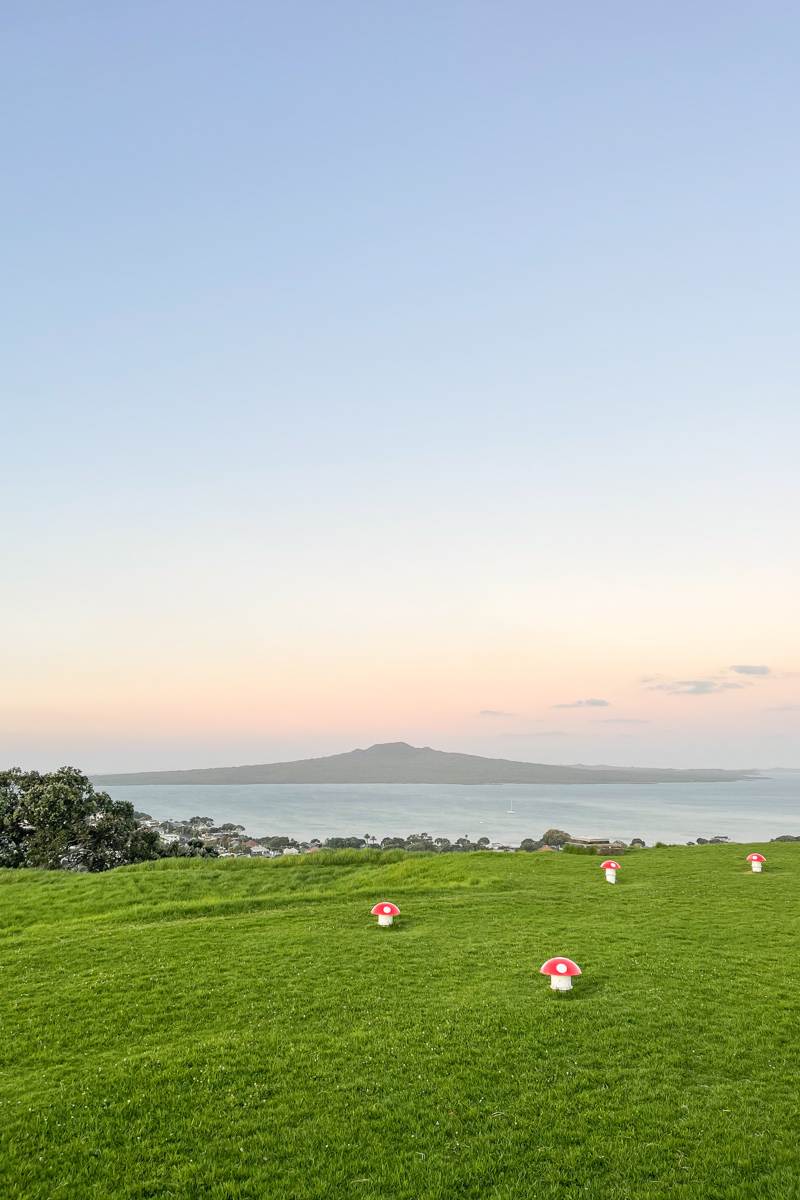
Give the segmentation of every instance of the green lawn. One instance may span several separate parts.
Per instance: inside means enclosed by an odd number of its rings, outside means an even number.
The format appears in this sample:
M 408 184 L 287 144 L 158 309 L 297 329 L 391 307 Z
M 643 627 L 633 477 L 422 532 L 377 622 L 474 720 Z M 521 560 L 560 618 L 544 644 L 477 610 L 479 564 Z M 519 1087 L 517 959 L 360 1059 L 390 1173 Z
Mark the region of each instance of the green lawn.
M 503 1200 L 567 1195 L 624 1198 L 800 1197 L 800 844 L 771 844 L 765 873 L 752 875 L 739 845 L 655 850 L 626 855 L 617 886 L 606 885 L 597 858 L 550 854 L 421 856 L 367 852 L 270 861 L 164 861 L 93 876 L 0 870 L 0 1197 L 13 1198 L 232 1197 L 344 1200 Z M 553 953 L 572 956 L 585 971 L 569 995 L 553 994 L 537 967 Z M 379 929 L 368 909 L 384 896 L 399 903 L 403 915 L 393 929 Z

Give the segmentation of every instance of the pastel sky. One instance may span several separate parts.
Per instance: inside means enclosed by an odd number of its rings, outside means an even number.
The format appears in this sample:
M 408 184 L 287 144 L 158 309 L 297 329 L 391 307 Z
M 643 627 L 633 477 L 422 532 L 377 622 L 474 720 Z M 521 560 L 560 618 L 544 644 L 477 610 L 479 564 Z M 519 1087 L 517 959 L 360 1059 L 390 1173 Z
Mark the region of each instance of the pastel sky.
M 790 3 L 678 3 L 384 2 L 67 4 L 8 2 L 2 9 L 2 414 L 0 646 L 0 764 L 104 770 L 214 765 L 302 757 L 390 739 L 540 761 L 665 765 L 800 766 L 798 236 L 800 204 L 800 8 Z

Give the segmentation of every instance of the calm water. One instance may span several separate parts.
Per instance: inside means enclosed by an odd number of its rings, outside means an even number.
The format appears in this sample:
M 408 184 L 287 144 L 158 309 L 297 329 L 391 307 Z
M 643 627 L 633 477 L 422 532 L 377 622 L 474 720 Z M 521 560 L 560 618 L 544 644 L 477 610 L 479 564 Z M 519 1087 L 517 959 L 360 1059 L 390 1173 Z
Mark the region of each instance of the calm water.
M 722 834 L 736 841 L 766 840 L 783 833 L 800 834 L 800 771 L 779 773 L 759 781 L 730 784 L 592 785 L 208 785 L 114 786 L 106 789 L 114 798 L 127 800 L 157 819 L 211 816 L 219 823 L 229 821 L 241 824 L 254 836 L 285 834 L 301 840 L 317 837 L 370 834 L 378 838 L 424 831 L 434 836 L 487 836 L 493 841 L 516 843 L 524 837 L 537 837 L 549 827 L 558 827 L 574 835 L 683 842 Z

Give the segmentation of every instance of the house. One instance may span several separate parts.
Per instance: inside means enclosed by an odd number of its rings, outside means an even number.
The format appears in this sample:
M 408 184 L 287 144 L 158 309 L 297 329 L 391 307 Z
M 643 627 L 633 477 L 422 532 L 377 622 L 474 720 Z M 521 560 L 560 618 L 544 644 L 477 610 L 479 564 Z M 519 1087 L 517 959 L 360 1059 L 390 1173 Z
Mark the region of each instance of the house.
M 162 842 L 168 845 L 174 844 L 180 841 L 180 837 L 178 834 L 161 832 L 160 834 L 160 838 Z
M 283 855 L 298 855 L 300 852 L 297 847 L 287 847 L 282 850 Z

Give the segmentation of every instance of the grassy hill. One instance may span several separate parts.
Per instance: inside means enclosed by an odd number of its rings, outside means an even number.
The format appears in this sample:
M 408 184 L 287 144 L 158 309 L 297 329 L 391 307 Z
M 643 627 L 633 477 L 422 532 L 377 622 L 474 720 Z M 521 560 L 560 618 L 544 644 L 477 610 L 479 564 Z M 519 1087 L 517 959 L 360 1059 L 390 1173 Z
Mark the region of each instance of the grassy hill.
M 0 871 L 0 1054 L 0 1196 L 12 1198 L 190 1197 L 319 1200 L 503 1200 L 570 1195 L 623 1199 L 797 1197 L 800 1070 L 800 845 L 772 844 L 764 875 L 750 874 L 742 847 L 673 848 L 627 855 L 617 887 L 606 885 L 596 859 L 565 855 L 458 855 L 433 857 L 365 852 L 273 861 L 164 861 L 96 875 Z M 571 994 L 556 996 L 536 968 L 556 952 L 574 957 L 585 970 Z M 386 896 L 399 903 L 403 917 L 392 930 L 377 929 L 369 907 Z

